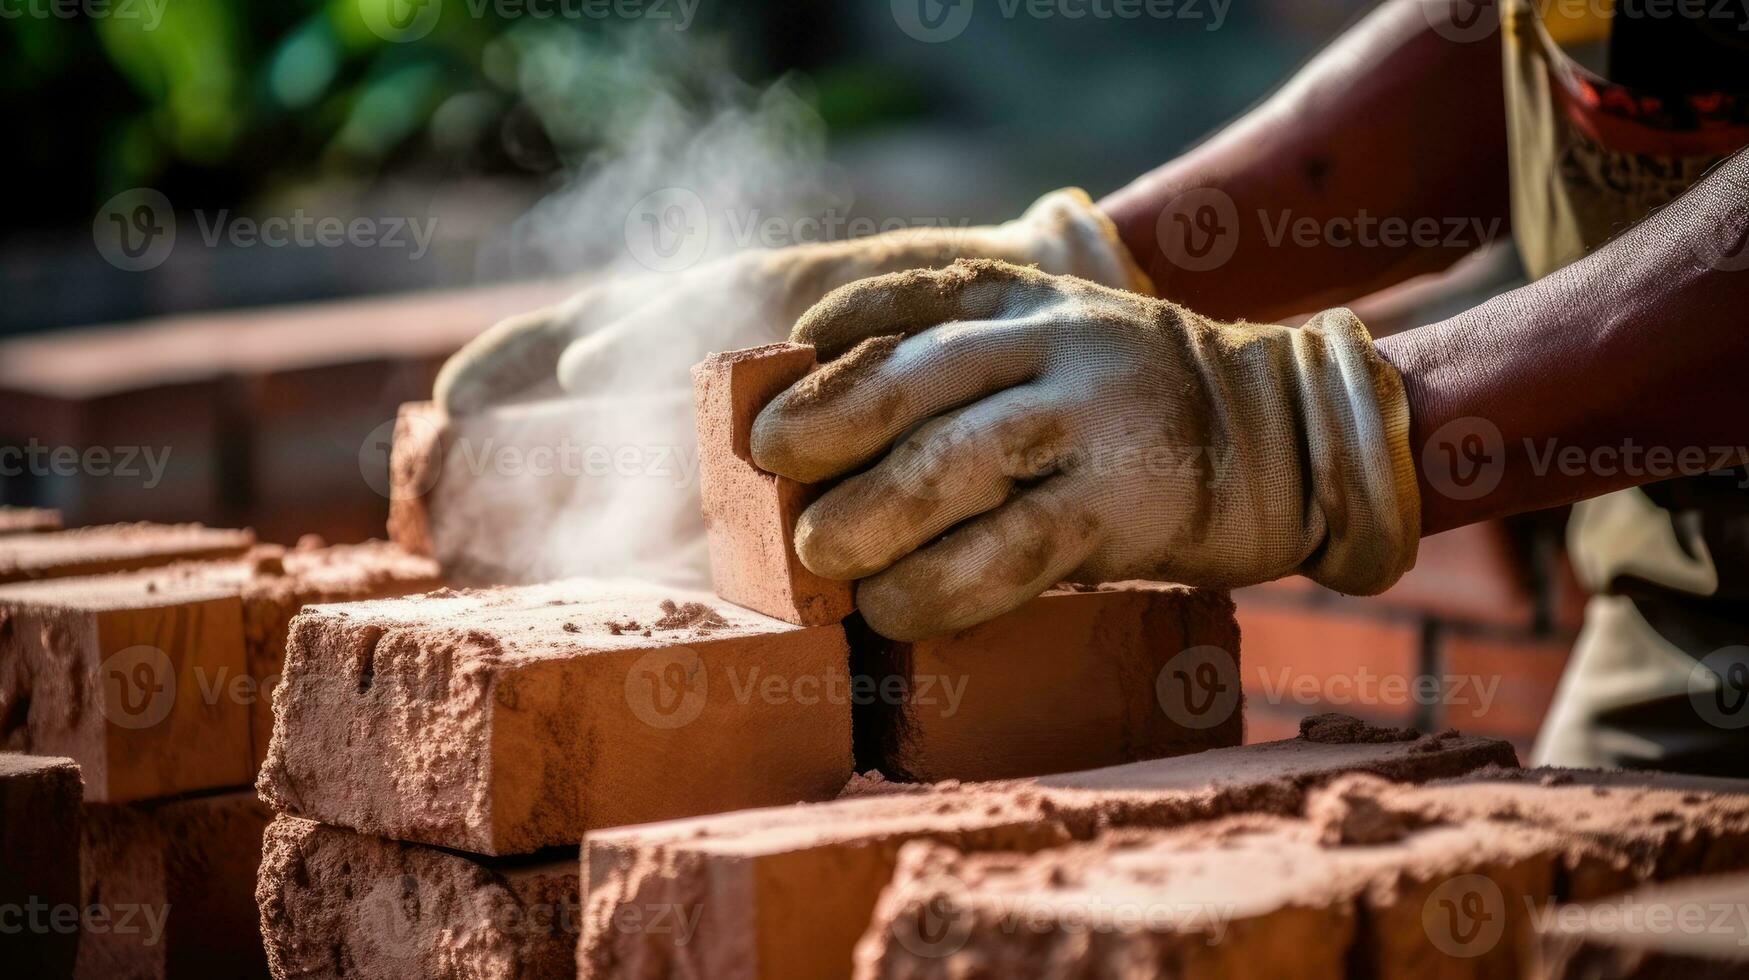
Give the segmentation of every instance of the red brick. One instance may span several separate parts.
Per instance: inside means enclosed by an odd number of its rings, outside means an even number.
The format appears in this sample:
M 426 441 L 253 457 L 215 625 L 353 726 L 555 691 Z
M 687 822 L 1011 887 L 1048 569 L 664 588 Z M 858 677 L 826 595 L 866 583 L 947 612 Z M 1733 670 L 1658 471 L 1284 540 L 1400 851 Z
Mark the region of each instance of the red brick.
M 1463 730 L 1509 738 L 1522 748 L 1533 742 L 1554 694 L 1572 646 L 1571 639 L 1503 635 L 1446 630 L 1439 633 L 1442 725 L 1456 726 Z
M 1742 911 L 1749 906 L 1749 874 L 1710 877 L 1642 890 L 1593 903 L 1577 903 L 1557 907 L 1536 921 L 1537 944 L 1530 976 L 1543 980 L 1624 980 L 1641 977 L 1693 977 L 1734 978 L 1749 977 L 1749 926 Z
M 908 791 L 856 795 L 828 804 L 785 807 L 590 832 L 582 847 L 587 914 L 578 964 L 583 978 L 669 975 L 774 977 L 847 975 L 852 949 L 892 875 L 898 850 L 908 841 L 927 838 L 966 850 L 1035 850 L 1093 836 L 1110 827 L 1172 827 L 1236 812 L 1297 813 L 1305 788 L 1345 772 L 1368 771 L 1395 778 L 1438 778 L 1492 764 L 1513 765 L 1511 750 L 1501 742 L 1461 737 L 1430 742 L 1315 742 L 1301 739 L 1011 782 L 980 784 L 944 783 Z M 615 928 L 616 916 L 677 908 L 698 926 L 684 943 L 675 935 Z
M 22 583 L 0 587 L 0 703 L 6 748 L 73 757 L 83 768 L 86 800 L 105 802 L 140 800 L 193 790 L 246 785 L 252 772 L 248 706 L 226 697 L 208 698 L 204 686 L 215 679 L 247 675 L 242 604 L 235 588 L 201 583 L 159 594 L 148 593 L 135 574 Z
M 442 410 L 433 402 L 409 402 L 401 406 L 397 414 L 389 457 L 390 498 L 388 504 L 387 532 L 391 541 L 413 554 L 433 556 L 435 552 L 426 497 L 436 480 L 442 461 L 441 435 L 446 421 Z
M 573 858 L 531 863 L 525 860 L 480 858 L 426 846 L 370 837 L 281 814 L 268 826 L 256 895 L 267 957 L 275 976 L 367 980 L 441 976 L 455 980 L 570 980 L 576 976 L 575 951 L 582 918 L 578 869 Z
M 1398 725 L 1414 723 L 1418 701 L 1434 701 L 1438 692 L 1421 679 L 1421 628 L 1417 622 L 1367 614 L 1353 608 L 1329 608 L 1268 604 L 1241 596 L 1238 600 L 1237 616 L 1244 653 L 1243 675 L 1248 711 L 1294 718 L 1327 709 L 1363 716 Z
M 0 534 L 29 533 L 58 530 L 62 529 L 62 518 L 58 511 L 50 509 L 0 506 Z
M 1343 596 L 1296 575 L 1239 591 L 1242 606 L 1251 595 L 1276 604 L 1299 603 L 1333 607 L 1340 612 L 1363 615 L 1394 614 L 1521 629 L 1534 625 L 1538 609 L 1534 577 L 1502 522 L 1491 521 L 1450 530 L 1421 539 L 1416 565 L 1391 588 L 1377 596 L 1361 598 Z
M 511 589 L 443 591 L 406 599 L 309 607 L 293 622 L 284 678 L 275 695 L 275 733 L 259 785 L 264 797 L 283 811 L 355 831 L 492 855 L 528 853 L 545 846 L 576 843 L 591 828 L 832 796 L 851 774 L 848 652 L 842 627 L 800 628 L 722 603 L 710 610 L 710 596 L 626 581 L 571 580 Z
M 293 549 L 262 545 L 240 560 L 184 563 L 137 572 L 0 586 L 0 616 L 16 617 L 10 630 L 0 626 L 0 648 L 17 666 L 0 666 L 0 703 L 21 706 L 5 736 L 12 747 L 72 754 L 87 767 L 91 799 L 117 802 L 248 783 L 265 754 L 272 727 L 271 694 L 280 674 L 289 620 L 307 603 L 396 596 L 437 586 L 436 564 L 377 541 L 368 544 Z M 235 715 L 248 716 L 242 746 L 251 761 L 247 773 L 235 770 Z M 142 641 L 164 656 L 109 658 Z M 158 703 L 157 684 L 169 682 L 169 704 Z M 207 737 L 166 743 L 195 731 Z
M 1648 879 L 1749 866 L 1749 782 L 1663 780 L 1622 774 L 1484 772 L 1424 785 L 1398 785 L 1370 776 L 1346 775 L 1308 793 L 1302 819 L 1250 815 L 1171 830 L 1103 834 L 1090 843 L 1025 855 L 962 854 L 942 845 L 910 844 L 858 950 L 859 978 L 957 976 L 972 963 L 993 976 L 1014 975 L 1037 963 L 1172 963 L 1183 973 L 1331 976 L 1492 976 L 1525 974 L 1533 922 L 1558 891 L 1613 891 Z
M 87 806 L 82 841 L 82 905 L 99 910 L 109 918 L 102 928 L 85 928 L 80 940 L 75 977 L 79 980 L 192 977 L 265 978 L 268 974 L 253 893 L 269 812 L 250 792 L 237 792 L 157 803 Z
M 801 513 L 819 492 L 815 488 L 759 470 L 751 460 L 750 437 L 754 420 L 765 404 L 815 366 L 813 348 L 804 345 L 778 344 L 709 356 L 693 369 L 700 456 L 699 481 L 708 535 L 712 582 L 717 593 L 728 600 L 788 622 L 818 626 L 843 620 L 853 609 L 852 583 L 824 579 L 803 567 L 794 550 L 795 525 Z
M 77 925 L 65 929 L 67 916 L 80 907 L 79 838 L 81 823 L 81 781 L 79 769 L 71 759 L 0 752 L 0 909 L 6 910 L 4 957 L 7 970 L 20 977 L 58 977 L 71 975 L 78 939 Z
M 703 585 L 704 522 L 689 483 L 690 399 L 680 391 L 640 400 L 563 398 L 512 404 L 451 420 L 425 403 L 411 403 L 397 421 L 404 446 L 390 453 L 391 539 L 437 559 L 448 581 L 469 585 L 535 583 L 588 574 L 628 575 L 685 585 Z M 634 425 L 625 418 L 647 412 Z
M 0 539 L 0 584 L 15 582 L 126 571 L 155 567 L 186 560 L 241 556 L 255 541 L 251 532 L 207 528 L 197 524 L 167 525 L 140 523 L 89 527 L 39 534 L 15 535 Z
M 862 695 L 874 703 L 863 722 L 878 745 L 878 760 L 864 760 L 890 777 L 922 781 L 999 779 L 1084 769 L 1239 744 L 1243 725 L 1239 672 L 1239 637 L 1230 599 L 1223 593 L 1136 582 L 1054 590 L 1001 617 L 956 633 L 910 643 L 890 642 L 868 633 L 869 688 Z
M 1481 823 L 1424 830 L 1396 841 L 1361 847 L 1328 846 L 1311 822 L 1248 816 L 1176 831 L 1115 834 L 1095 841 L 1033 855 L 965 854 L 923 841 L 908 845 L 855 956 L 858 979 L 959 977 L 972 962 L 989 976 L 1037 975 L 1044 964 L 1171 964 L 1173 975 L 1339 977 L 1351 975 L 1489 977 L 1515 973 L 1519 943 L 1530 932 L 1526 900 L 1544 901 L 1555 887 L 1556 835 L 1532 832 L 1504 835 Z M 1472 875 L 1484 878 L 1499 896 L 1482 915 L 1504 919 L 1503 935 L 1476 934 L 1468 945 L 1452 940 L 1437 924 L 1423 925 L 1423 911 L 1451 881 L 1466 886 Z

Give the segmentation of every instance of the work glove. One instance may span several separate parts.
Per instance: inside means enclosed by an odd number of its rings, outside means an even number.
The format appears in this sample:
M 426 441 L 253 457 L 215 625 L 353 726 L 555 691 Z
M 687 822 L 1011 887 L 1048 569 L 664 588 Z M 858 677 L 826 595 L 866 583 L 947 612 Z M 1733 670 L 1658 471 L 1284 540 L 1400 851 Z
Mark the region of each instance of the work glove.
M 652 379 L 686 386 L 689 368 L 709 352 L 755 346 L 783 339 L 796 318 L 835 287 L 872 276 L 907 269 L 942 267 L 963 256 L 999 259 L 1122 288 L 1150 292 L 1152 287 L 1116 234 L 1112 224 L 1080 189 L 1065 189 L 1041 197 L 1017 220 L 995 226 L 907 229 L 853 240 L 739 253 L 677 273 L 611 278 L 560 304 L 501 322 L 471 342 L 444 365 L 436 382 L 435 398 L 454 417 L 508 402 L 564 394 L 607 394 L 649 389 Z
M 1241 587 L 1297 572 L 1342 593 L 1371 594 L 1384 590 L 1413 564 L 1419 536 L 1419 499 L 1408 439 L 1409 415 L 1400 374 L 1378 354 L 1363 324 L 1345 308 L 1322 312 L 1302 327 L 1216 322 L 1166 301 L 1001 262 L 962 260 L 945 269 L 893 273 L 837 289 L 799 319 L 791 339 L 816 346 L 822 366 L 777 397 L 756 418 L 751 449 L 759 467 L 807 483 L 847 476 L 801 514 L 794 543 L 803 564 L 833 579 L 860 579 L 856 602 L 871 627 L 892 639 L 911 640 L 961 629 L 1015 608 L 1060 581 L 1097 582 L 1142 578 L 1218 587 Z

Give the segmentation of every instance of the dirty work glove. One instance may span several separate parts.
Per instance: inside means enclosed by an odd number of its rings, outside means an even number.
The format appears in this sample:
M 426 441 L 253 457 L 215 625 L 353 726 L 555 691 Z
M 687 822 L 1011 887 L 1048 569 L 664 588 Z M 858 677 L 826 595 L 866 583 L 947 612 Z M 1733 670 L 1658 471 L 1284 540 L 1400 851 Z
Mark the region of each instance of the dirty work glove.
M 815 345 L 824 365 L 773 400 L 756 419 L 751 449 L 760 467 L 809 483 L 853 473 L 804 511 L 795 534 L 799 557 L 816 574 L 858 580 L 857 604 L 874 630 L 903 641 L 964 628 L 1016 607 L 1059 581 L 1102 582 L 1136 577 L 1232 588 L 1298 572 L 1343 593 L 1381 592 L 1413 564 L 1419 533 L 1419 502 L 1408 438 L 1409 416 L 1400 375 L 1376 351 L 1363 325 L 1346 309 L 1327 310 L 1300 328 L 1214 322 L 1168 302 L 999 262 L 961 261 L 945 269 L 895 273 L 837 289 L 800 319 L 791 339 Z
M 454 416 L 525 398 L 646 388 L 653 378 L 688 387 L 688 369 L 708 352 L 754 346 L 783 339 L 799 315 L 835 287 L 875 275 L 907 269 L 942 267 L 962 256 L 1000 259 L 1148 293 L 1152 287 L 1117 236 L 1116 230 L 1082 190 L 1070 188 L 1042 196 L 1019 219 L 994 227 L 906 229 L 854 240 L 745 252 L 677 273 L 614 278 L 587 289 L 561 304 L 504 321 L 471 342 L 445 364 L 436 382 L 436 399 Z

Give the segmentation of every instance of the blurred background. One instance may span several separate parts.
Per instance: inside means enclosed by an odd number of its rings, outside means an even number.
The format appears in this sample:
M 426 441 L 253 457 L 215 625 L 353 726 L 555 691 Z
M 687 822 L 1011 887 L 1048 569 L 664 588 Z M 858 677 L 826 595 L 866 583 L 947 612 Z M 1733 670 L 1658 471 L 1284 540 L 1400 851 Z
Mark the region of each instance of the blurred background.
M 534 204 L 601 160 L 677 136 L 649 131 L 741 112 L 757 115 L 788 144 L 768 151 L 806 168 L 816 198 L 785 203 L 844 214 L 982 221 L 1010 217 L 1044 189 L 1079 183 L 1097 196 L 1167 158 L 1257 100 L 1369 5 L 1361 1 L 1183 0 L 1174 17 L 1095 17 L 1105 4 L 1069 4 L 1088 16 L 1031 17 L 998 0 L 940 8 L 949 18 L 966 8 L 971 17 L 951 39 L 918 40 L 887 3 L 785 3 L 760 0 L 290 0 L 271 4 L 218 0 L 16 0 L 15 15 L 0 18 L 4 110 L 18 137 L 5 160 L 13 193 L 3 239 L 1 332 L 11 334 L 157 314 L 499 280 L 552 271 L 503 252 L 510 226 Z M 245 244 L 215 227 L 299 213 L 314 218 L 402 218 L 431 226 L 429 249 Z M 93 246 L 93 223 L 116 195 L 141 187 L 158 191 L 177 214 L 178 243 L 162 264 L 136 273 L 114 267 Z
M 1097 198 L 1178 153 L 1264 96 L 1372 5 L 1364 0 L 1177 0 L 1168 16 L 1110 16 L 1122 3 L 1064 0 L 1039 15 L 1026 0 L 900 0 L 851 3 L 697 0 L 7 0 L 0 4 L 0 98 L 14 132 L 0 267 L 0 504 L 58 507 L 70 525 L 129 519 L 253 526 L 264 540 L 380 538 L 387 509 L 387 461 L 397 405 L 426 398 L 441 361 L 490 323 L 566 296 L 576 276 L 640 270 L 627 225 L 640 203 L 677 186 L 696 194 L 713 217 L 706 255 L 911 225 L 1002 221 L 1048 189 L 1080 184 Z M 1582 606 L 1561 548 L 1559 514 L 1484 524 L 1427 540 L 1417 570 L 1383 598 L 1355 602 L 1293 579 L 1241 594 L 1251 738 L 1282 737 L 1303 715 L 1327 706 L 1380 721 L 1505 735 L 1526 749 L 1558 679 Z M 1376 331 L 1445 314 L 1517 273 L 1509 254 L 1452 289 L 1413 284 L 1365 315 Z M 1442 689 L 1452 676 L 1493 678 L 1485 703 Z M 1347 680 L 1307 698 L 1281 686 L 1289 676 Z

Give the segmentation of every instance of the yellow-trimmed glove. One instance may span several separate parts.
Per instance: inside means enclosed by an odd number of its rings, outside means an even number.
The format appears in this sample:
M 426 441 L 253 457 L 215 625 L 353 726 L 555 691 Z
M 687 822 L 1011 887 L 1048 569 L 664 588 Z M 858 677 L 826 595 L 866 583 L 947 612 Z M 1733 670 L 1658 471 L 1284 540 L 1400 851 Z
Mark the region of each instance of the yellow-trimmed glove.
M 823 576 L 860 581 L 857 604 L 872 627 L 892 639 L 915 639 L 963 628 L 1018 606 L 1061 580 L 1096 582 L 1138 577 L 1223 587 L 1252 584 L 1297 572 L 1347 594 L 1383 591 L 1413 564 L 1419 536 L 1419 499 L 1408 441 L 1409 413 L 1399 373 L 1379 355 L 1362 323 L 1347 309 L 1326 310 L 1303 327 L 1218 323 L 1161 300 L 1000 262 L 963 260 L 947 268 L 884 275 L 837 289 L 802 317 L 791 337 L 816 346 L 823 366 L 772 401 L 755 422 L 751 449 L 760 467 L 810 483 L 855 472 L 810 506 L 798 522 L 796 545 L 803 564 Z
M 464 415 L 534 395 L 583 394 L 605 391 L 618 379 L 637 385 L 671 376 L 675 386 L 685 385 L 690 367 L 710 351 L 755 346 L 783 339 L 795 319 L 833 288 L 872 276 L 908 269 L 940 268 L 962 257 L 1001 259 L 1127 289 L 1151 293 L 1152 286 L 1119 239 L 1111 222 L 1081 190 L 1070 188 L 1044 195 L 1016 220 L 995 226 L 908 229 L 852 240 L 741 253 L 677 273 L 615 278 L 584 290 L 561 304 L 503 321 L 468 344 L 445 364 L 436 382 L 435 397 L 451 415 Z

